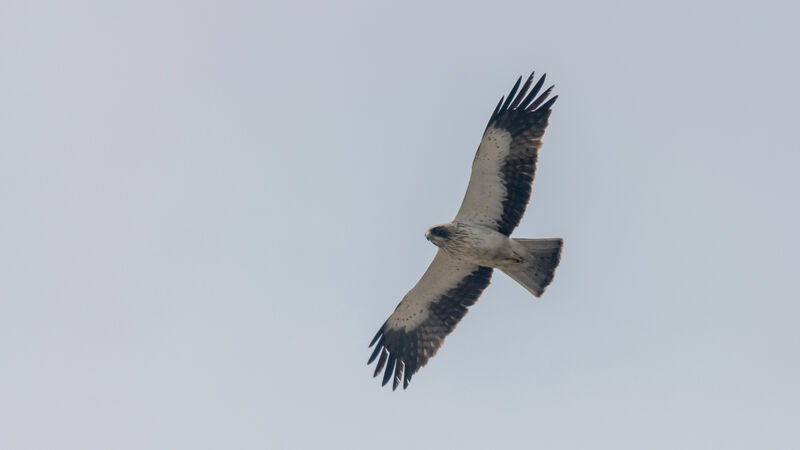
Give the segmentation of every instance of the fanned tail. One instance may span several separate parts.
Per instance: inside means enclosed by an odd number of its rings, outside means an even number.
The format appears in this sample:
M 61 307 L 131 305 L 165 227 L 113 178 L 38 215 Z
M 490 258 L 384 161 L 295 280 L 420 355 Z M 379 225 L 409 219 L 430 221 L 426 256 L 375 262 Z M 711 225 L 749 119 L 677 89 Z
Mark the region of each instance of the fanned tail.
M 543 239 L 516 239 L 511 239 L 521 246 L 523 250 L 521 262 L 509 264 L 499 269 L 505 273 L 524 287 L 536 297 L 540 297 L 548 285 L 552 282 L 556 268 L 560 261 L 560 257 L 564 239 L 557 238 Z

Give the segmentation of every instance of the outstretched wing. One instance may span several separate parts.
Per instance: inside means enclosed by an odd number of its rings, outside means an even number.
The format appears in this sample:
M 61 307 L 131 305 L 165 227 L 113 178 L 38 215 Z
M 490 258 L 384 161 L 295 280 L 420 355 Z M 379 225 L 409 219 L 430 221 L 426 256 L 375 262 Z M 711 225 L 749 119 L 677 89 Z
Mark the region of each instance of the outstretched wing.
M 482 224 L 508 236 L 519 223 L 530 198 L 538 151 L 542 143 L 541 139 L 547 126 L 551 107 L 559 96 L 546 100 L 553 87 L 547 89 L 537 97 L 545 78 L 544 74 L 528 93 L 534 77 L 533 72 L 520 89 L 521 77 L 513 87 L 507 98 L 501 98 L 490 119 L 473 162 L 470 180 L 464 199 L 455 220 Z
M 393 390 L 397 388 L 402 378 L 404 390 L 408 385 L 412 376 L 434 356 L 448 334 L 452 331 L 467 312 L 467 308 L 475 303 L 483 291 L 489 284 L 493 269 L 489 267 L 479 266 L 454 258 L 439 250 L 428 269 L 416 285 L 409 291 L 374 337 L 369 347 L 376 346 L 367 364 L 379 357 L 374 376 L 376 376 L 384 369 L 383 386 L 394 376 Z

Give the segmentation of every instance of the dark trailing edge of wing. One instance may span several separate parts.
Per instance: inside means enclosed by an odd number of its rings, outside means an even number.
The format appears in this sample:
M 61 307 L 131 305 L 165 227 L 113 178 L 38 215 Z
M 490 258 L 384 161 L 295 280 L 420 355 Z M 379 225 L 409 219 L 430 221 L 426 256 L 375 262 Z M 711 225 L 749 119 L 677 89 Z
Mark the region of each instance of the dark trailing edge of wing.
M 512 135 L 512 141 L 509 156 L 500 170 L 506 189 L 506 196 L 503 202 L 503 212 L 496 230 L 508 236 L 519 223 L 530 199 L 531 187 L 535 173 L 539 144 L 547 126 L 552 106 L 559 96 L 554 96 L 547 100 L 554 86 L 551 86 L 539 94 L 544 84 L 546 75 L 542 75 L 531 89 L 535 73 L 531 73 L 520 89 L 522 78 L 518 79 L 507 97 L 500 99 L 487 125 L 487 129 L 493 127 L 506 130 Z
M 396 390 L 402 380 L 404 389 L 408 387 L 413 375 L 433 357 L 442 344 L 446 336 L 451 333 L 458 323 L 477 300 L 485 288 L 489 285 L 493 269 L 489 267 L 476 266 L 476 269 L 467 276 L 456 286 L 428 305 L 429 315 L 425 321 L 411 329 L 391 329 L 384 322 L 369 345 L 375 348 L 368 361 L 368 365 L 379 358 L 373 376 L 376 377 L 383 371 L 382 385 L 386 385 L 393 378 L 392 390 Z

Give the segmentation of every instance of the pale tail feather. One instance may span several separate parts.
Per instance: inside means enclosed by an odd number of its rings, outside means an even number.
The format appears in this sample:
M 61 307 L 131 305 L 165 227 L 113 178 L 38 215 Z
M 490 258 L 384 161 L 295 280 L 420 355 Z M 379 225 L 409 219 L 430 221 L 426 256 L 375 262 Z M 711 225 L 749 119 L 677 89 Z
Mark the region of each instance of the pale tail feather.
M 518 263 L 510 264 L 504 267 L 498 267 L 506 274 L 519 283 L 535 296 L 540 297 L 553 278 L 555 270 L 560 261 L 561 250 L 563 245 L 563 240 L 559 238 L 543 239 L 515 239 L 512 240 L 521 245 L 524 250 L 522 255 L 523 261 Z

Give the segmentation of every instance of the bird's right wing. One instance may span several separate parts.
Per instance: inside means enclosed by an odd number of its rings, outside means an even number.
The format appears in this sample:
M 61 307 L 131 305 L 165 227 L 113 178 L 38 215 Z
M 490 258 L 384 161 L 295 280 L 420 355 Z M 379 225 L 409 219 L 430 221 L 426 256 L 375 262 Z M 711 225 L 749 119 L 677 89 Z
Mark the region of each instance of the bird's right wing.
M 408 386 L 412 376 L 434 356 L 448 334 L 452 331 L 467 312 L 467 308 L 475 303 L 483 291 L 489 284 L 493 269 L 489 267 L 479 266 L 454 258 L 440 249 L 428 269 L 416 285 L 409 291 L 374 337 L 370 345 L 375 347 L 368 364 L 380 356 L 374 373 L 375 377 L 385 368 L 383 379 L 383 386 L 394 376 L 393 389 L 396 389 L 402 378 L 404 389 Z

